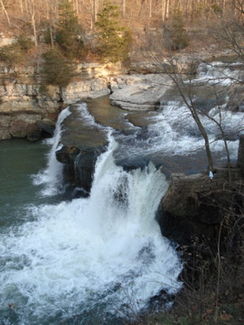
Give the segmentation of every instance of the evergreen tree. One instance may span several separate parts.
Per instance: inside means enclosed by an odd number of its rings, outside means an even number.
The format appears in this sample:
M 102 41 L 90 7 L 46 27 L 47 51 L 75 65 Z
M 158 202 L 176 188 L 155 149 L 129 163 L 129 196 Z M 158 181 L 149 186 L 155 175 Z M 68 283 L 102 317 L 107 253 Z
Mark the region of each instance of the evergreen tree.
M 123 27 L 119 25 L 118 19 L 119 17 L 119 11 L 117 6 L 113 5 L 109 2 L 106 2 L 103 8 L 99 14 L 98 12 L 98 18 L 96 23 L 96 27 L 98 32 L 98 45 L 97 49 L 100 54 L 104 59 L 106 61 L 116 62 L 119 61 L 125 61 L 128 57 L 129 48 L 131 40 L 131 36 L 129 31 Z
M 82 39 L 82 28 L 78 21 L 78 18 L 75 13 L 72 6 L 71 2 L 68 0 L 61 0 L 59 4 L 59 13 L 57 30 L 55 38 L 56 42 L 65 56 L 71 59 L 75 58 L 79 59 L 85 56 L 85 50 L 84 43 Z
M 169 24 L 166 28 L 166 34 L 165 32 L 166 38 L 166 46 L 171 50 L 179 50 L 185 48 L 189 43 L 189 41 L 187 33 L 185 29 L 184 24 L 183 17 L 181 11 L 178 10 L 174 12 L 174 13 Z
M 42 82 L 43 86 L 50 85 L 58 86 L 61 89 L 67 86 L 75 75 L 75 70 L 73 65 L 65 58 L 62 55 L 58 50 L 54 49 L 53 49 L 43 54 L 43 58 L 44 60 L 42 65 L 41 72 Z

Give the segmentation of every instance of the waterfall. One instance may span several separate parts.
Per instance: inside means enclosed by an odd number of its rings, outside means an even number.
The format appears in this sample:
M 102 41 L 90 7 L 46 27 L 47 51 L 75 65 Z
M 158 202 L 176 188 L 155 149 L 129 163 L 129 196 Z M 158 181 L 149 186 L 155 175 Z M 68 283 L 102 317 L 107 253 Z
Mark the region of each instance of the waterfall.
M 182 267 L 175 250 L 167 239 L 162 237 L 159 226 L 155 219 L 155 213 L 162 197 L 167 189 L 168 185 L 164 175 L 151 164 L 143 170 L 139 169 L 129 172 L 114 164 L 113 152 L 118 144 L 110 134 L 108 150 L 98 157 L 90 197 L 76 199 L 54 205 L 45 205 L 30 208 L 28 212 L 36 220 L 26 223 L 17 229 L 13 229 L 12 234 L 0 237 L 0 251 L 2 258 L 2 271 L 0 275 L 0 305 L 4 312 L 3 321 L 9 321 L 14 313 L 19 324 L 59 324 L 66 320 L 79 319 L 79 324 L 109 324 L 108 317 L 119 318 L 134 315 L 146 307 L 150 298 L 163 290 L 170 294 L 176 293 L 181 287 L 178 277 Z M 51 171 L 54 165 L 52 152 L 50 153 L 48 167 Z M 56 146 L 59 140 L 57 134 L 61 131 L 57 130 L 54 140 Z M 14 311 L 9 311 L 8 304 L 16 306 Z M 57 121 L 59 126 L 68 111 Z M 53 177 L 55 185 L 57 179 Z M 96 316 L 99 321 L 95 322 Z
M 42 191 L 42 195 L 47 196 L 54 195 L 58 193 L 62 190 L 62 178 L 63 164 L 57 161 L 56 156 L 56 151 L 59 145 L 60 140 L 61 136 L 61 126 L 63 121 L 71 114 L 68 107 L 66 109 L 62 110 L 59 116 L 57 121 L 55 130 L 54 135 L 50 142 L 49 142 L 52 146 L 50 151 L 48 155 L 48 163 L 47 168 L 39 173 L 33 177 L 33 181 L 35 185 L 44 185 L 44 189 Z

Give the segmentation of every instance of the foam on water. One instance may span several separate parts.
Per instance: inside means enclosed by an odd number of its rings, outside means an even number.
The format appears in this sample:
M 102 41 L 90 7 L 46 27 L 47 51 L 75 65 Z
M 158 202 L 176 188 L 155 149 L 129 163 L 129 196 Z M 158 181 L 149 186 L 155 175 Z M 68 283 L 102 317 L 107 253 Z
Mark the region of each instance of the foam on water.
M 39 173 L 33 177 L 33 183 L 36 185 L 44 185 L 44 189 L 42 191 L 42 195 L 46 196 L 55 195 L 61 191 L 62 183 L 62 178 L 63 164 L 57 161 L 56 156 L 56 151 L 58 148 L 61 137 L 61 131 L 62 123 L 71 113 L 68 107 L 60 113 L 57 121 L 55 130 L 54 135 L 48 142 L 52 147 L 48 155 L 48 163 L 47 168 Z
M 80 114 L 80 117 L 86 124 L 91 125 L 96 125 L 98 127 L 102 127 L 98 124 L 97 124 L 93 116 L 88 112 L 87 105 L 86 103 L 79 103 L 81 104 L 76 104 L 76 107 Z
M 0 239 L 0 250 L 2 261 L 0 303 L 2 309 L 13 303 L 20 324 L 41 324 L 56 319 L 52 324 L 60 324 L 60 320 L 91 310 L 98 305 L 103 306 L 104 312 L 118 315 L 122 310 L 122 306 L 130 306 L 134 313 L 143 308 L 151 297 L 163 289 L 170 293 L 177 292 L 181 285 L 177 280 L 182 267 L 174 250 L 167 239 L 162 237 L 159 226 L 155 219 L 155 213 L 161 198 L 168 186 L 164 176 L 151 165 L 144 170 L 135 170 L 129 173 L 114 164 L 113 152 L 116 147 L 115 141 L 111 138 L 108 150 L 100 156 L 97 162 L 90 198 L 84 199 L 76 199 L 70 202 L 63 202 L 57 205 L 45 205 L 30 209 L 29 213 L 35 216 L 36 221 L 27 223 L 18 229 Z
M 55 130 L 54 135 L 51 139 L 46 140 L 46 144 L 51 145 L 51 149 L 48 155 L 48 162 L 47 166 L 44 170 L 33 176 L 33 181 L 34 185 L 43 185 L 44 187 L 41 193 L 44 196 L 50 196 L 55 195 L 63 191 L 62 181 L 63 179 L 63 164 L 59 162 L 56 158 L 56 150 L 61 149 L 60 145 L 60 141 L 62 133 L 62 123 L 71 113 L 69 106 L 60 113 L 57 121 Z M 93 116 L 88 112 L 87 106 L 84 102 L 79 104 L 76 104 L 76 108 L 80 115 L 80 119 L 88 125 L 95 125 L 98 127 L 100 127 L 95 121 Z
M 207 82 L 212 85 L 216 84 L 225 86 L 229 86 L 237 81 L 242 79 L 241 75 L 241 71 L 237 69 L 231 69 L 231 67 L 235 67 L 237 65 L 243 65 L 240 63 L 232 64 L 228 64 L 228 67 L 225 63 L 221 62 L 213 62 L 211 63 L 201 63 L 198 68 L 198 77 L 193 81 L 196 82 Z
M 135 155 L 142 156 L 146 154 L 152 154 L 158 152 L 169 156 L 176 155 L 189 155 L 193 154 L 199 150 L 204 150 L 204 141 L 194 120 L 188 108 L 179 102 L 170 101 L 163 108 L 156 116 L 150 118 L 151 123 L 148 127 L 146 136 L 142 136 L 135 139 L 131 139 L 126 136 L 121 141 L 124 147 L 123 151 L 129 156 Z M 230 135 L 230 138 L 238 139 L 238 135 L 243 128 L 244 122 L 244 113 L 235 113 L 228 111 L 224 108 L 221 111 L 221 123 L 224 131 L 227 136 Z M 221 136 L 218 126 L 205 115 L 199 116 L 208 134 L 212 150 L 217 153 L 220 153 L 224 152 L 224 142 L 220 140 Z M 228 141 L 231 157 L 236 160 L 239 143 L 239 139 L 234 141 Z M 218 121 L 220 120 L 219 109 L 214 108 L 208 113 Z

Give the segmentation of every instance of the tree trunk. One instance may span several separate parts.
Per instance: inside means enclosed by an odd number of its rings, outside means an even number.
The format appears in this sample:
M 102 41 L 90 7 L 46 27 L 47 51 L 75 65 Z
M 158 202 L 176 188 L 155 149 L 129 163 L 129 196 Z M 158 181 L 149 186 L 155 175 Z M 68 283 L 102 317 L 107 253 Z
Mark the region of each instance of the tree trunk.
M 122 3 L 122 14 L 124 18 L 126 15 L 126 0 L 123 0 Z
M 3 0 L 0 0 L 1 2 L 2 9 L 7 19 L 9 27 L 11 25 L 9 16 L 7 11 L 3 2 Z
M 152 0 L 149 0 L 149 18 L 152 18 Z

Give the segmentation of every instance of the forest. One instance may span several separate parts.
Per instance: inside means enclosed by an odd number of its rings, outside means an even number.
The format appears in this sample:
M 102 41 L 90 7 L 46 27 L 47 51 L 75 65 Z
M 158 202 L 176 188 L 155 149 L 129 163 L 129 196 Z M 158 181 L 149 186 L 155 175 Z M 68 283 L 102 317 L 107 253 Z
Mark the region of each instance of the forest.
M 120 16 L 120 22 L 135 31 L 150 27 L 158 27 L 169 20 L 177 11 L 181 12 L 185 22 L 188 25 L 196 25 L 214 20 L 218 17 L 226 17 L 233 14 L 240 18 L 243 14 L 243 0 L 137 0 L 133 1 L 129 0 L 114 0 L 109 3 L 117 6 Z M 36 46 L 38 42 L 39 33 L 48 25 L 54 27 L 58 23 L 59 9 L 61 1 L 57 0 L 50 1 L 46 0 L 0 0 L 1 11 L 0 30 L 7 33 L 20 33 L 27 29 L 34 39 Z M 79 22 L 87 33 L 94 30 L 98 15 L 107 1 L 101 0 L 70 0 L 71 3 Z

